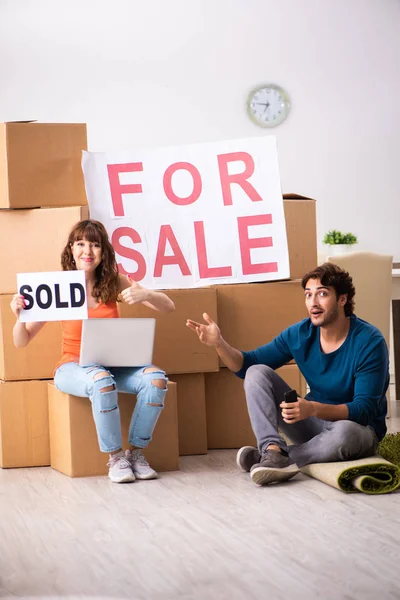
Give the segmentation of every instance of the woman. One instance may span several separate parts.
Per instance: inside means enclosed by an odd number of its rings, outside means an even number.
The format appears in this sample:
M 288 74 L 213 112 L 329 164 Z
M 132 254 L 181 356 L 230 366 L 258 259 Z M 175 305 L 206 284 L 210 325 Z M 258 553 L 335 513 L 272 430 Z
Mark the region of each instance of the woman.
M 54 383 L 59 390 L 73 395 L 90 398 L 99 442 L 100 450 L 109 453 L 109 478 L 116 483 L 129 482 L 138 479 L 154 479 L 158 474 L 150 467 L 141 450 L 150 443 L 155 425 L 162 409 L 167 388 L 167 379 L 164 372 L 155 366 L 109 368 L 99 365 L 84 367 L 79 366 L 82 321 L 62 321 L 63 334 L 62 357 L 55 370 Z M 86 292 L 89 318 L 118 318 L 117 300 L 121 299 L 129 304 L 142 303 L 157 311 L 168 312 L 175 310 L 174 304 L 164 293 L 148 290 L 124 275 L 119 274 L 114 251 L 104 227 L 99 221 L 85 220 L 76 224 L 69 235 L 68 241 L 61 255 L 62 270 L 84 270 L 86 278 Z M 24 296 L 17 294 L 12 298 L 11 307 L 17 318 L 13 331 L 15 347 L 25 347 L 44 326 L 44 322 L 20 323 L 19 313 L 24 307 Z M 130 449 L 123 452 L 117 390 L 137 394 L 136 406 L 130 423 L 129 436 Z

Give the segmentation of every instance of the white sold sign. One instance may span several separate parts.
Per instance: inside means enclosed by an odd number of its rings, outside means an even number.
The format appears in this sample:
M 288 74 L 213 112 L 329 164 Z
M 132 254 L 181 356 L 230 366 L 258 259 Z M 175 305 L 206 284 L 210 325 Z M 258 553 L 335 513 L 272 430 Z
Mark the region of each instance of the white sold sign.
M 166 148 L 145 148 L 120 154 L 84 152 L 82 163 L 91 218 L 101 221 L 106 228 L 116 253 L 119 271 L 153 289 L 188 288 L 216 284 L 262 281 L 288 278 L 290 274 L 285 221 L 275 139 L 272 135 L 260 138 L 254 138 Z
M 20 322 L 36 322 L 70 320 L 79 320 L 88 318 L 85 279 L 85 273 L 81 271 L 61 271 L 57 272 L 25 273 L 17 274 L 17 281 L 18 293 L 24 296 L 25 302 L 25 309 L 20 311 Z

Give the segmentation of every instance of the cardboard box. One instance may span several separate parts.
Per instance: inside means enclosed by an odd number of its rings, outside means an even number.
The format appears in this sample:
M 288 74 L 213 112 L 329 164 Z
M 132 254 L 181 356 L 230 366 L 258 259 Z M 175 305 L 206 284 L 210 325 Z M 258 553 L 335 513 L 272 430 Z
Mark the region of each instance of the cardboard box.
M 318 264 L 317 251 L 316 205 L 315 200 L 296 194 L 284 194 L 283 199 L 288 243 L 290 270 L 290 275 L 292 279 L 301 279 L 309 271 L 315 268 Z
M 108 471 L 107 462 L 109 458 L 107 453 L 100 452 L 90 400 L 86 398 L 77 397 L 60 392 L 53 384 L 48 383 L 51 461 L 51 467 L 71 477 L 80 477 L 98 475 L 106 475 Z M 177 399 L 177 385 L 171 382 L 165 400 L 165 406 L 159 418 L 153 435 L 153 439 L 149 446 L 144 452 L 152 467 L 158 471 L 179 470 Z M 136 399 L 134 395 L 120 393 L 118 397 L 122 425 L 123 447 L 127 448 L 127 442 L 129 426 Z
M 184 455 L 207 454 L 207 448 L 206 407 L 205 400 L 205 383 L 203 374 L 182 374 L 172 376 L 173 381 L 177 383 L 178 419 L 179 441 L 179 454 Z
M 225 367 L 216 374 L 205 374 L 206 403 L 208 448 L 217 449 L 239 448 L 246 445 L 257 446 L 256 440 L 251 427 L 243 386 L 243 380 L 238 378 Z M 306 392 L 306 384 L 296 364 L 290 364 L 280 368 L 276 371 L 285 381 L 303 397 Z
M 174 302 L 176 308 L 173 313 L 162 314 L 142 305 L 129 305 L 125 303 L 119 303 L 119 313 L 122 318 L 133 317 L 148 317 L 157 318 L 153 364 L 165 370 L 168 374 L 212 372 L 218 370 L 218 358 L 214 349 L 201 344 L 196 334 L 187 328 L 186 323 L 187 318 L 202 322 L 202 312 L 207 312 L 213 320 L 217 320 L 217 303 L 216 290 L 212 288 L 199 288 L 195 289 L 169 290 L 165 292 Z
M 264 283 L 223 285 L 217 286 L 217 301 L 218 323 L 224 338 L 229 344 L 238 349 L 245 351 L 254 349 L 259 346 L 268 343 L 282 331 L 289 326 L 307 317 L 304 299 L 304 293 L 299 280 L 291 281 L 268 282 Z
M 87 205 L 81 162 L 82 150 L 87 150 L 87 133 L 85 124 L 18 122 L 0 124 L 0 208 L 25 208 Z
M 0 289 L 0 294 L 12 294 L 16 292 L 16 274 L 26 272 L 56 271 L 61 269 L 60 256 L 62 250 L 66 243 L 71 229 L 79 221 L 88 217 L 88 207 L 75 207 L 23 210 L 0 210 L 0 262 L 1 266 Z
M 49 379 L 53 377 L 54 369 L 61 356 L 62 330 L 60 322 L 49 322 L 25 348 L 18 348 L 14 347 L 12 331 L 16 320 L 10 306 L 12 295 L 0 295 L 0 379 L 9 381 L 16 380 Z
M 19 467 L 50 466 L 49 423 L 48 416 L 47 381 L 4 382 L 0 380 L 0 464 L 2 468 Z

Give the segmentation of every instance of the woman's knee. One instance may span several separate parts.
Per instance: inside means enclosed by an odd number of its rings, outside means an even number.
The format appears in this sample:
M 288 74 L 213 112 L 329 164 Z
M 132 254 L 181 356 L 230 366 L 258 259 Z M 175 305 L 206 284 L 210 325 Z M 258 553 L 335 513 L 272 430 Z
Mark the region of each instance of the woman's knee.
M 164 399 L 167 389 L 167 384 L 168 380 L 164 371 L 154 366 L 144 368 L 142 379 L 141 391 L 144 392 L 146 399 L 146 403 L 151 406 L 164 407 Z
M 97 370 L 93 376 L 92 393 L 92 399 L 99 407 L 100 412 L 109 412 L 118 409 L 117 394 L 117 390 L 114 378 L 111 373 L 104 369 L 101 370 Z
M 111 391 L 115 389 L 116 389 L 115 383 L 113 377 L 108 371 L 104 370 L 103 371 L 97 372 L 93 377 L 93 381 L 94 383 L 99 381 L 102 382 L 102 386 L 99 390 L 101 393 Z
M 160 389 L 167 389 L 167 380 L 165 372 L 155 366 L 151 366 L 146 368 L 143 372 L 144 375 L 150 375 L 150 377 L 146 379 L 150 380 L 150 384 Z

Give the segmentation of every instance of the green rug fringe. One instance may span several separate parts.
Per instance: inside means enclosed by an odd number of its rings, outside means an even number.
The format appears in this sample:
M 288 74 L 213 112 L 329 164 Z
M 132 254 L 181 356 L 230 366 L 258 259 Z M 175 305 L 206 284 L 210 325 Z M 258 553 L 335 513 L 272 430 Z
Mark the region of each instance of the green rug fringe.
M 400 467 L 400 432 L 396 432 L 398 433 L 386 434 L 386 435 L 379 444 L 377 451 L 377 455 L 378 454 L 390 462 Z

